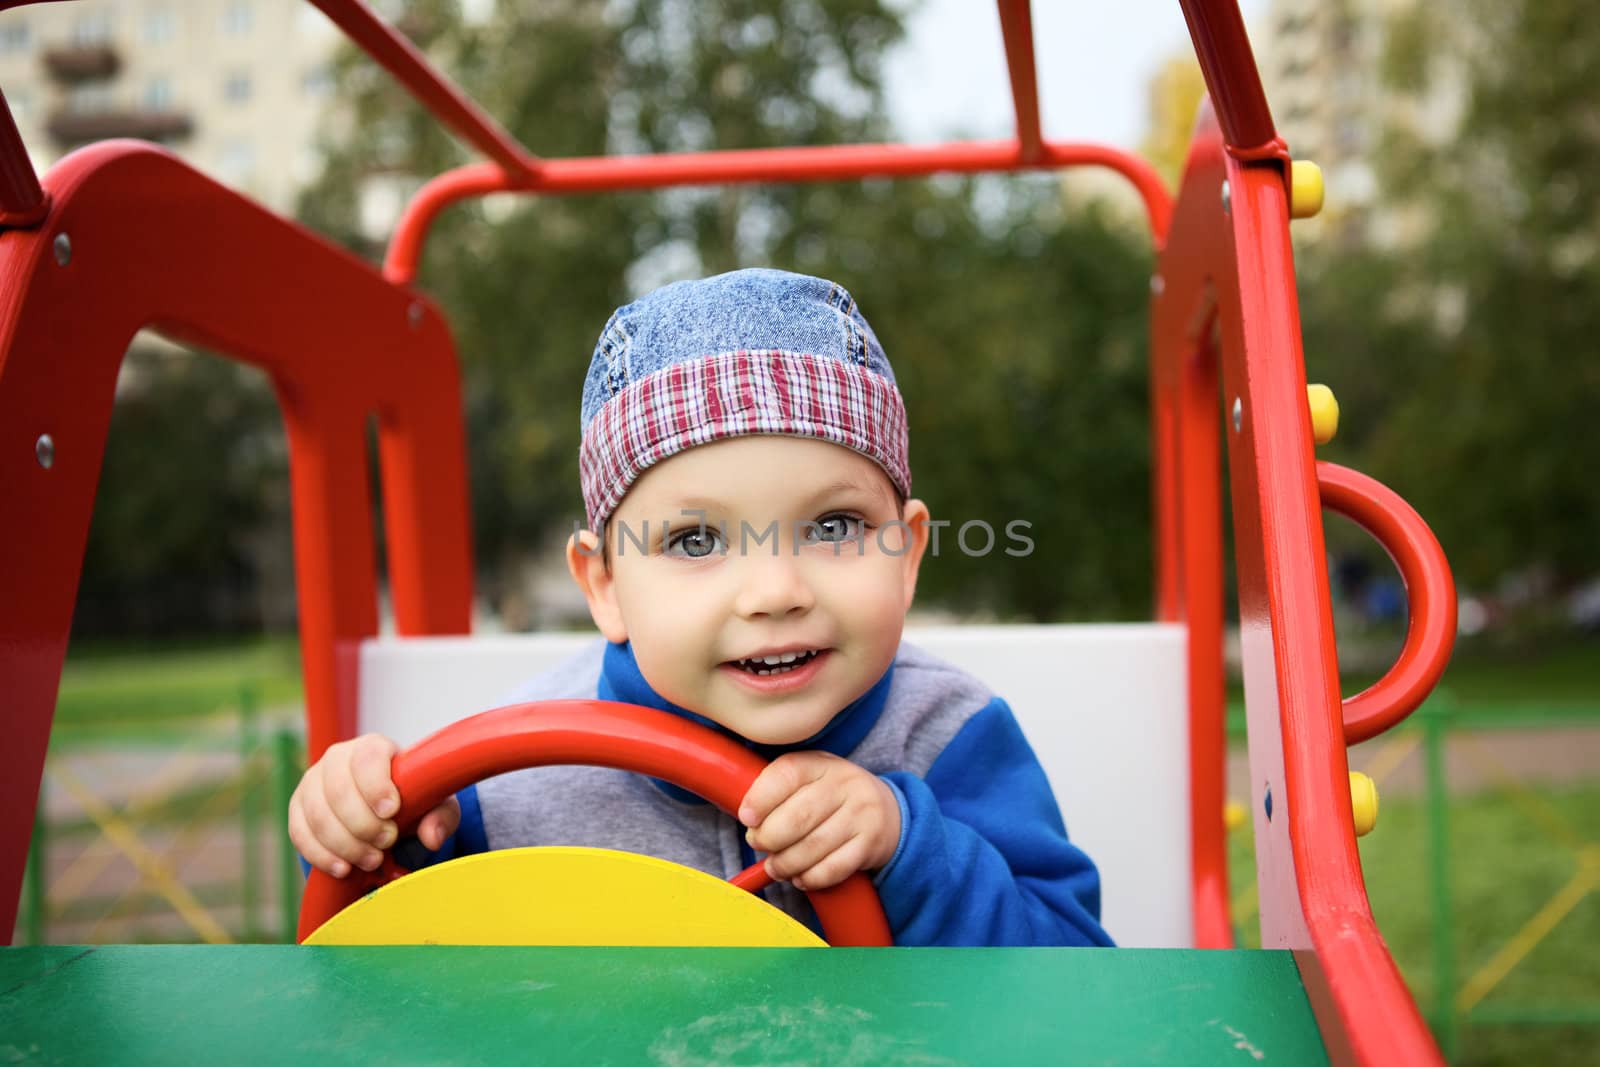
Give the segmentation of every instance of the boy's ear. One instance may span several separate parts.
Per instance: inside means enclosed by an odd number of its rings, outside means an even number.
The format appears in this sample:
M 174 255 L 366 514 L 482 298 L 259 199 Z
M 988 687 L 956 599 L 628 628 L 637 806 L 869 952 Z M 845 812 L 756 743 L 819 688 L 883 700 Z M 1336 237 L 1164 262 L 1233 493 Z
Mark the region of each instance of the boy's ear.
M 906 501 L 902 520 L 909 531 L 909 542 L 902 557 L 906 569 L 905 582 L 905 607 L 908 611 L 913 600 L 921 561 L 928 544 L 930 532 L 930 513 L 926 504 L 919 499 L 912 498 Z
M 566 559 L 569 572 L 584 595 L 593 620 L 600 631 L 611 642 L 617 644 L 627 641 L 627 633 L 617 601 L 614 577 L 606 566 L 601 538 L 588 529 L 573 533 L 566 546 Z

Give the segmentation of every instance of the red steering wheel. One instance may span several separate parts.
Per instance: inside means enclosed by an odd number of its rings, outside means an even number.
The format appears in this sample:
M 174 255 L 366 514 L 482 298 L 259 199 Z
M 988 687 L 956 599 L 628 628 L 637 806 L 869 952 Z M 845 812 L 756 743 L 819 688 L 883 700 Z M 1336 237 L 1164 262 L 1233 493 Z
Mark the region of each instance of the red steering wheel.
M 554 700 L 511 705 L 482 713 L 447 726 L 395 757 L 391 774 L 403 803 L 395 818 L 402 838 L 413 832 L 420 819 L 451 794 L 483 779 L 519 769 L 551 765 L 592 765 L 631 771 L 662 779 L 697 794 L 731 815 L 767 764 L 758 756 L 713 730 L 654 709 L 600 700 Z M 893 942 L 880 901 L 869 879 L 859 872 L 833 888 L 806 892 L 829 943 L 835 946 L 887 946 Z M 385 851 L 382 865 L 374 872 L 355 870 L 343 880 L 313 869 L 302 898 L 298 938 L 302 942 L 325 921 L 376 888 L 408 873 Z M 759 862 L 731 879 L 731 883 L 755 892 L 770 882 Z

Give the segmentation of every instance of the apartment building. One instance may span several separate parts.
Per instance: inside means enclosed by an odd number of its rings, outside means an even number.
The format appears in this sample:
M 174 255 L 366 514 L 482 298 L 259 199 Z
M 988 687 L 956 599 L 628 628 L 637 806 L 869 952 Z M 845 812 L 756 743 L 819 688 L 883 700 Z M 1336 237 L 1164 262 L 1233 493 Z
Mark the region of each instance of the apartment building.
M 55 160 L 85 143 L 110 137 L 130 137 L 162 143 L 202 171 L 282 212 L 291 211 L 296 192 L 319 172 L 315 138 L 318 121 L 332 94 L 330 61 L 341 38 L 336 28 L 305 0 L 80 0 L 72 3 L 41 3 L 0 11 L 0 85 L 37 170 L 42 174 Z
M 1426 86 L 1419 90 L 1401 89 L 1384 76 L 1385 52 L 1394 21 L 1416 8 L 1419 0 L 1272 0 L 1265 17 L 1252 27 L 1252 37 L 1275 120 L 1295 157 L 1314 160 L 1323 168 L 1329 201 L 1321 221 L 1307 226 L 1307 232 L 1322 227 L 1392 245 L 1410 243 L 1432 222 L 1414 206 L 1404 208 L 1383 202 L 1375 165 L 1387 130 L 1401 127 L 1426 140 L 1441 142 L 1455 133 L 1465 105 L 1465 79 L 1447 64 L 1433 63 Z

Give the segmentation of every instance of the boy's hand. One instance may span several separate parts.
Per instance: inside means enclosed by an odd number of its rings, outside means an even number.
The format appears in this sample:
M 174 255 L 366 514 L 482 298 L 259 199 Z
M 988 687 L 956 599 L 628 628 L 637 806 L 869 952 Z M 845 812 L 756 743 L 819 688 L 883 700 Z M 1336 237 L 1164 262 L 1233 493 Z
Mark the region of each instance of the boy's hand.
M 354 866 L 373 871 L 381 863 L 381 851 L 394 844 L 399 830 L 392 820 L 401 803 L 390 773 L 392 759 L 398 750 L 393 741 L 373 733 L 330 746 L 321 759 L 306 772 L 289 802 L 288 829 L 295 848 L 311 865 L 337 878 L 344 878 Z M 460 823 L 459 805 L 453 796 L 423 817 L 416 834 L 426 848 L 437 850 Z
M 900 808 L 892 789 L 875 775 L 842 758 L 818 751 L 789 753 L 772 762 L 755 781 L 741 803 L 737 818 L 750 828 L 745 837 L 752 848 L 769 853 L 765 866 L 773 879 L 786 880 L 802 891 L 831 888 L 856 872 L 881 867 L 891 859 L 897 847 L 901 829 Z

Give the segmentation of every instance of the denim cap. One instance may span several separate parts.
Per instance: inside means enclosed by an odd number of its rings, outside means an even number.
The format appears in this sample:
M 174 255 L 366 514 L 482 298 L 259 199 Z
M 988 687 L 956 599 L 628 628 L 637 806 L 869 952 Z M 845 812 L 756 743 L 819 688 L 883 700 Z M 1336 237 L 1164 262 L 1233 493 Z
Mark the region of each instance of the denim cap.
M 910 493 L 906 414 L 889 363 L 875 335 L 846 289 L 824 279 L 769 269 L 748 269 L 665 286 L 615 311 L 598 340 L 584 386 L 581 417 L 580 478 L 590 529 L 599 530 L 637 478 L 652 465 L 689 448 L 745 434 L 774 434 L 816 438 L 848 447 L 877 462 L 904 497 Z

